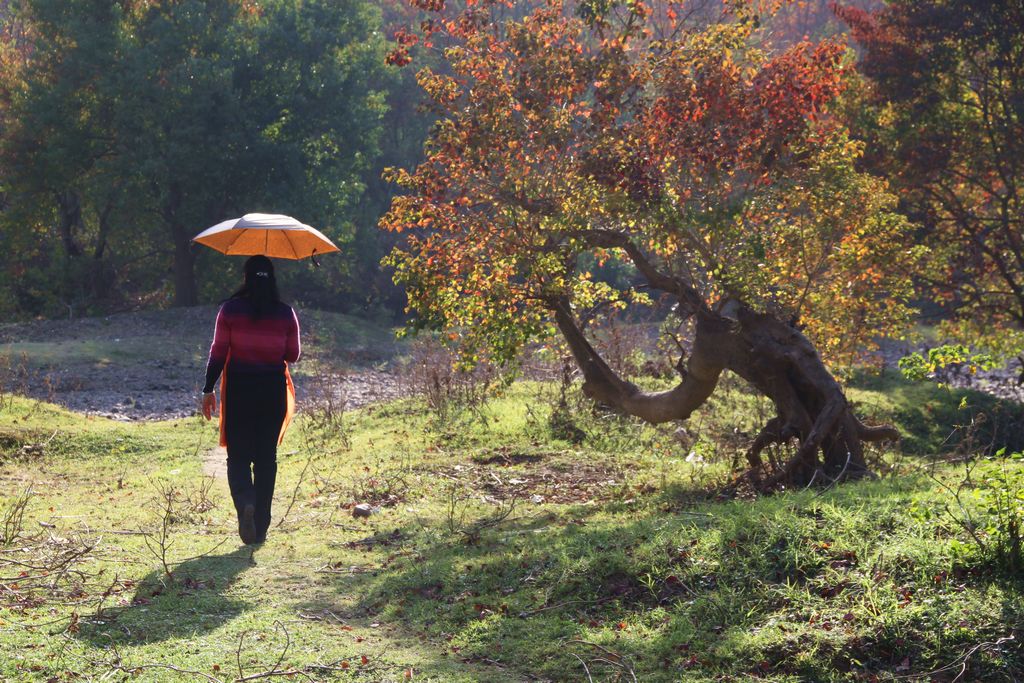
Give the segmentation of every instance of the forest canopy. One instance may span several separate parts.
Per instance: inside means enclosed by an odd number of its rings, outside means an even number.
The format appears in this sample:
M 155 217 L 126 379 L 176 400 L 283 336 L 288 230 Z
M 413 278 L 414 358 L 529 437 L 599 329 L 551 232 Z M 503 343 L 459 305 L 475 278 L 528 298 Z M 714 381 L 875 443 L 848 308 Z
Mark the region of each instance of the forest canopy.
M 0 301 L 5 317 L 66 316 L 217 301 L 236 279 L 232 261 L 190 247 L 188 238 L 219 220 L 258 210 L 296 214 L 344 246 L 323 268 L 284 267 L 285 289 L 309 306 L 401 316 L 406 293 L 379 262 L 396 244 L 402 249 L 387 262 L 413 299 L 417 325 L 460 327 L 471 353 L 505 358 L 546 324 L 537 282 L 596 304 L 632 305 L 656 298 L 622 248 L 573 242 L 578 264 L 559 263 L 561 243 L 540 259 L 489 240 L 503 229 L 534 240 L 610 224 L 646 235 L 641 246 L 661 259 L 685 253 L 689 281 L 704 301 L 738 298 L 759 312 L 794 321 L 831 364 L 868 360 L 875 339 L 907 325 L 911 302 L 942 322 L 944 334 L 1012 356 L 1020 353 L 1023 312 L 1018 155 L 1021 135 L 1021 2 L 751 2 L 460 2 L 241 0 L 94 3 L 86 0 L 23 0 L 0 3 Z M 451 214 L 487 221 L 484 239 L 464 244 L 463 262 L 434 258 L 452 270 L 426 270 L 399 256 L 438 249 L 449 218 L 434 197 L 418 216 L 397 206 L 377 229 L 393 198 L 426 178 L 425 156 L 451 166 L 445 192 L 466 185 Z M 472 158 L 482 139 L 467 139 L 461 169 L 439 147 L 467 134 L 453 120 L 495 121 L 488 139 L 507 145 Z M 485 55 L 483 31 L 465 45 L 469 24 L 489 11 L 494 32 Z M 457 112 L 469 78 L 476 79 L 474 111 Z M 544 195 L 557 206 L 541 220 L 530 200 Z M 568 20 L 558 27 L 541 16 L 546 7 Z M 506 20 L 520 23 L 520 36 L 500 35 Z M 518 77 L 499 92 L 495 77 Z M 503 193 L 485 197 L 488 183 Z
M 211 224 L 252 211 L 296 214 L 348 248 L 323 271 L 292 268 L 290 281 L 309 303 L 336 309 L 396 304 L 394 290 L 376 271 L 382 248 L 374 224 L 390 192 L 379 178 L 383 164 L 396 155 L 417 155 L 425 118 L 416 112 L 402 75 L 386 65 L 383 9 L 370 3 L 280 0 L 253 2 L 240 0 L 100 3 L 82 0 L 25 0 L 6 7 L 0 78 L 0 165 L 3 193 L 0 234 L 6 247 L 0 259 L 0 309 L 8 315 L 77 315 L 142 306 L 189 305 L 220 296 L 237 278 L 228 261 L 191 248 L 190 238 Z

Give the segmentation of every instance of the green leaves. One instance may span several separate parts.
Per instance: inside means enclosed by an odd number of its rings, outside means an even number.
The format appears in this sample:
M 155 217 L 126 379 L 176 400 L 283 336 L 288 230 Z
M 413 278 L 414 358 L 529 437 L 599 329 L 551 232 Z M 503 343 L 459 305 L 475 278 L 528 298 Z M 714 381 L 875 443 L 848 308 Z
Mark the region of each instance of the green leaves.
M 5 118 L 18 124 L 2 128 L 3 180 L 10 189 L 10 206 L 0 219 L 4 235 L 62 224 L 66 255 L 91 252 L 108 261 L 119 283 L 105 288 L 107 297 L 123 286 L 148 293 L 161 287 L 172 257 L 177 303 L 195 303 L 198 297 L 193 270 L 196 258 L 208 259 L 202 270 L 219 299 L 226 286 L 228 260 L 191 252 L 188 239 L 205 227 L 230 216 L 258 210 L 295 214 L 342 243 L 353 236 L 353 221 L 373 159 L 378 156 L 385 87 L 384 44 L 376 11 L 364 1 L 339 3 L 326 0 L 268 0 L 257 4 L 238 0 L 173 0 L 122 6 L 85 0 L 26 0 L 18 17 L 32 27 L 32 50 Z M 63 296 L 85 288 L 79 283 Z M 65 197 L 63 210 L 54 197 Z
M 898 364 L 903 376 L 912 381 L 920 381 L 932 377 L 939 371 L 954 365 L 964 365 L 972 375 L 980 370 L 985 371 L 993 369 L 997 364 L 995 360 L 989 353 L 974 353 L 964 344 L 947 344 L 927 350 L 927 355 L 915 352 L 899 360 Z
M 911 226 L 894 212 L 896 201 L 884 182 L 857 169 L 864 150 L 827 111 L 846 86 L 845 47 L 840 41 L 804 42 L 770 56 L 760 48 L 753 23 L 734 20 L 688 27 L 656 40 L 660 21 L 643 2 L 592 2 L 570 7 L 559 2 L 528 5 L 529 13 L 513 17 L 478 7 L 442 24 L 448 67 L 420 71 L 420 81 L 441 117 L 426 147 L 426 163 L 391 175 L 409 194 L 396 199 L 380 226 L 408 238 L 388 259 L 409 289 L 411 307 L 453 328 L 472 328 L 472 340 L 504 347 L 509 329 L 544 316 L 554 300 L 567 297 L 579 311 L 622 303 L 625 291 L 642 284 L 670 292 L 681 281 L 709 308 L 724 297 L 739 298 L 758 310 L 800 321 L 831 360 L 861 360 L 873 337 L 901 328 L 909 318 L 910 269 L 914 253 L 900 247 Z M 610 264 L 612 274 L 599 274 L 592 263 Z M 650 263 L 646 271 L 636 263 L 638 255 Z M 611 13 L 625 21 L 603 21 Z
M 1019 160 L 1024 152 L 1024 123 L 1018 103 L 1024 100 L 1024 80 L 1021 69 L 1024 43 L 1019 27 L 1024 19 L 1024 5 L 1018 1 L 979 4 L 958 0 L 896 0 L 870 13 L 848 7 L 838 10 L 862 48 L 858 66 L 868 82 L 850 117 L 870 144 L 869 161 L 875 172 L 890 178 L 901 199 L 901 209 L 921 225 L 907 244 L 923 244 L 929 247 L 919 282 L 924 296 L 934 299 L 948 317 L 943 334 L 1003 354 L 1020 354 L 1024 324 L 1024 264 L 1020 225 L 1024 211 Z

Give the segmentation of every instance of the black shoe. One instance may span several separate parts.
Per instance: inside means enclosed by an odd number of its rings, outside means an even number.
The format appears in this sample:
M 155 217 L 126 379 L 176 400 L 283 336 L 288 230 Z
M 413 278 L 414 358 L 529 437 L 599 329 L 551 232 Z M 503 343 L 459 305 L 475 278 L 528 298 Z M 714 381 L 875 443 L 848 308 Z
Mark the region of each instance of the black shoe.
M 255 511 L 253 504 L 246 504 L 239 517 L 239 535 L 244 544 L 254 544 L 258 542 L 258 537 L 254 521 L 254 515 Z

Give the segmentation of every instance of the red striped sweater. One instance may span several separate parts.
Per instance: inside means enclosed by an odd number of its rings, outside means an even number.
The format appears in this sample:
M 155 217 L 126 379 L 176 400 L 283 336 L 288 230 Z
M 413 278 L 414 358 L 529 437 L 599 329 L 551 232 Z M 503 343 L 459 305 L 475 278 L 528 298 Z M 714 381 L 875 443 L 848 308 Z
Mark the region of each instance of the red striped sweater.
M 211 392 L 226 363 L 230 372 L 262 373 L 267 372 L 282 372 L 286 361 L 290 363 L 298 360 L 301 351 L 299 324 L 293 309 L 284 303 L 277 304 L 258 318 L 253 317 L 253 306 L 247 298 L 233 298 L 224 303 L 217 315 L 214 338 L 210 348 L 204 392 Z

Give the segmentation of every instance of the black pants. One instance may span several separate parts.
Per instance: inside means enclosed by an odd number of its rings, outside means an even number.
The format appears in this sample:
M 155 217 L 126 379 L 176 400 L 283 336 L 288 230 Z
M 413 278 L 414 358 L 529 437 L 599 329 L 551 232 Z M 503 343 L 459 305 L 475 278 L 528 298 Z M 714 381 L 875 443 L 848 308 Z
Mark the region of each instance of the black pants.
M 229 371 L 227 375 L 227 393 L 225 413 L 225 429 L 227 440 L 227 478 L 236 511 L 241 512 L 247 504 L 253 504 L 255 511 L 255 526 L 258 536 L 265 536 L 271 521 L 271 507 L 277 472 L 276 453 L 277 442 L 287 408 L 286 383 L 283 373 L 261 374 L 233 373 Z

